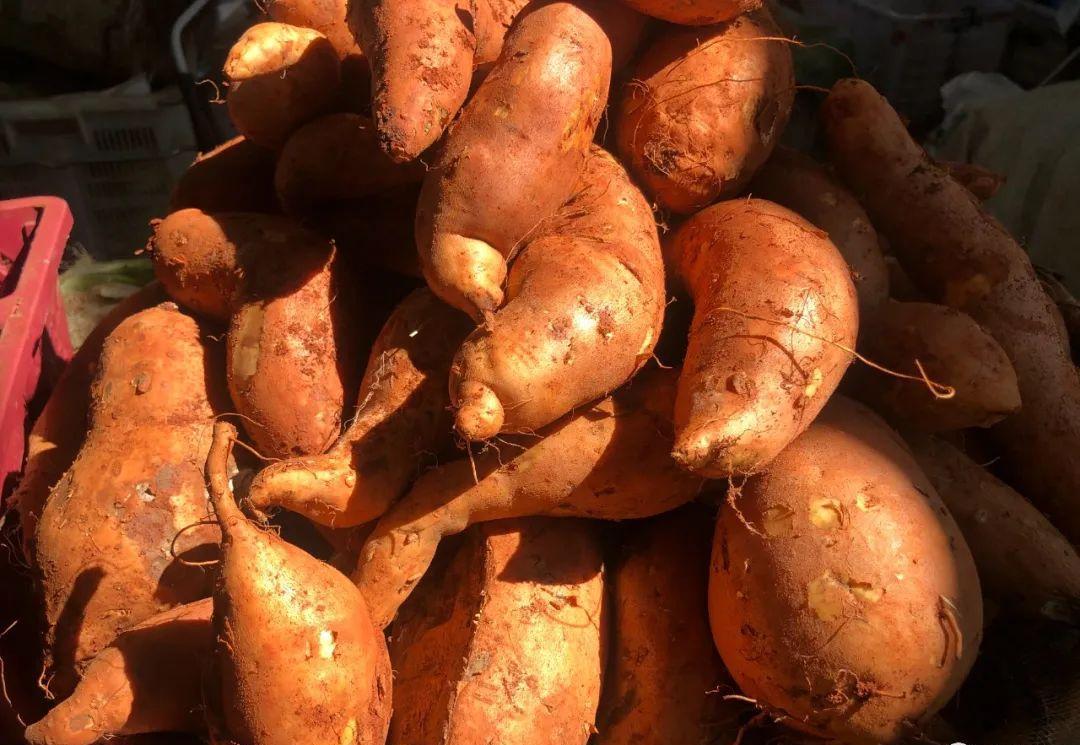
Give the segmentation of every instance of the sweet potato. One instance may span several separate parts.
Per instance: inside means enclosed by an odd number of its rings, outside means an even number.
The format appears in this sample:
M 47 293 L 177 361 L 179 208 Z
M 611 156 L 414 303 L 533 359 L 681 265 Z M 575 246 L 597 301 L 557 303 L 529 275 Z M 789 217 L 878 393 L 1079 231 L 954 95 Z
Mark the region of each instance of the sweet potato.
M 1080 621 L 1080 556 L 1066 538 L 1036 509 L 1019 494 L 976 463 L 958 449 L 943 440 L 925 435 L 907 433 L 906 438 L 922 468 L 958 523 L 973 554 L 984 593 L 998 601 L 1003 611 L 1072 622 Z
M 678 462 L 702 476 L 717 478 L 756 472 L 767 464 L 795 437 L 807 427 L 835 389 L 851 361 L 858 328 L 858 311 L 855 290 L 845 261 L 825 234 L 795 213 L 765 200 L 749 199 L 716 204 L 685 222 L 671 237 L 665 249 L 669 261 L 693 297 L 695 311 L 675 409 L 676 440 L 673 455 Z
M 954 694 L 975 661 L 982 632 L 981 596 L 974 561 L 957 526 L 899 437 L 866 408 L 837 396 L 810 427 L 774 460 L 768 471 L 731 493 L 716 525 L 708 603 L 714 639 L 726 665 L 744 693 L 791 726 L 848 743 L 892 743 L 930 718 Z
M 982 210 L 976 198 L 935 165 L 908 133 L 893 108 L 868 84 L 854 79 L 836 83 L 821 111 L 830 154 L 840 174 L 853 188 L 915 282 L 933 299 L 968 313 L 997 340 L 1012 361 L 1018 380 L 1022 410 L 994 427 L 990 432 L 1001 447 L 1010 478 L 1072 542 L 1080 541 L 1080 421 L 1080 375 L 1069 357 L 1068 343 L 1056 323 L 1051 302 L 1040 286 L 1027 254 L 998 222 Z
M 50 491 L 76 458 L 88 430 L 91 401 L 91 384 L 97 371 L 102 349 L 106 339 L 125 318 L 165 300 L 165 294 L 161 284 L 154 282 L 118 303 L 95 327 L 69 362 L 28 435 L 25 468 L 16 489 L 3 507 L 18 515 L 24 555 L 29 559 L 32 555 L 32 543 L 37 523 Z
M 416 254 L 414 224 L 419 185 L 411 184 L 360 199 L 335 203 L 311 210 L 306 216 L 305 223 L 321 235 L 332 240 L 341 252 L 355 262 L 378 267 L 387 271 L 413 278 L 422 279 L 422 274 Z
M 607 649 L 607 612 L 601 550 L 592 526 L 583 521 L 538 519 L 499 521 L 472 529 L 442 575 L 422 584 L 395 624 L 391 652 L 396 674 L 394 712 L 389 741 L 390 745 L 484 745 L 492 743 L 531 745 L 584 745 L 589 739 L 596 713 Z
M 158 224 L 150 243 L 156 273 L 175 300 L 217 318 L 230 319 L 227 347 L 227 370 L 230 394 L 247 431 L 265 456 L 284 457 L 322 452 L 340 433 L 345 402 L 353 399 L 357 351 L 363 344 L 362 313 L 358 312 L 344 266 L 330 242 L 286 217 L 245 213 L 209 215 L 197 210 L 182 210 Z
M 237 212 L 277 213 L 279 209 L 273 186 L 275 159 L 273 152 L 259 146 L 242 136 L 238 136 L 199 156 L 180 178 L 173 190 L 170 203 L 170 213 L 187 208 L 195 208 L 210 212 Z
M 451 399 L 456 407 L 456 430 L 470 440 L 485 440 L 503 432 L 536 431 L 578 406 L 594 401 L 623 384 L 648 360 L 659 337 L 665 302 L 664 266 L 652 210 L 623 168 L 602 149 L 593 149 L 575 196 L 529 242 L 511 267 L 506 292 L 508 303 L 466 340 L 455 359 L 450 378 Z
M 274 150 L 280 147 L 295 129 L 334 108 L 340 82 L 340 62 L 334 49 L 325 36 L 315 30 L 273 22 L 264 22 L 248 28 L 231 49 L 224 65 L 224 72 L 229 88 L 227 103 L 230 117 L 239 132 L 257 145 Z
M 214 594 L 213 624 L 217 636 L 214 671 L 210 678 L 211 701 L 220 696 L 221 712 L 213 712 L 215 727 L 222 727 L 236 745 L 312 745 L 326 743 L 381 743 L 385 740 L 390 714 L 392 677 L 385 639 L 372 624 L 363 598 L 346 576 L 247 520 L 236 506 L 228 480 L 227 463 L 237 430 L 228 422 L 215 424 L 213 444 L 206 462 L 207 485 L 222 532 L 221 561 L 218 584 Z
M 50 494 L 35 535 L 35 563 L 39 567 L 48 625 L 50 689 L 57 697 L 71 693 L 77 673 L 122 631 L 162 611 L 209 595 L 210 575 L 191 560 L 204 560 L 215 551 L 219 532 L 212 525 L 198 525 L 209 515 L 200 465 L 207 455 L 213 419 L 223 399 L 215 385 L 220 363 L 218 352 L 201 333 L 194 320 L 168 303 L 136 313 L 119 324 L 106 340 L 93 386 L 89 431 L 77 458 Z
M 1080 365 L 1080 303 L 1065 285 L 1062 277 L 1048 270 L 1036 267 L 1036 271 L 1041 285 L 1056 306 L 1060 320 L 1061 335 L 1069 340 L 1069 345 L 1073 360 Z
M 705 507 L 690 505 L 674 512 L 623 528 L 619 559 L 608 573 L 613 592 L 613 633 L 611 654 L 597 724 L 596 745 L 731 745 L 740 732 L 740 720 L 746 706 L 723 700 L 724 694 L 734 692 L 734 684 L 718 656 L 710 632 L 707 607 L 708 569 L 714 518 Z
M 734 197 L 744 189 L 758 168 L 766 161 L 785 127 L 795 95 L 791 53 L 765 8 L 723 24 L 698 28 L 664 28 L 636 64 L 632 79 L 625 87 L 616 120 L 616 134 L 619 154 L 646 192 L 663 208 L 689 215 L 717 200 Z
M 762 0 L 621 0 L 641 13 L 672 23 L 693 26 L 699 26 L 719 23 L 732 20 L 741 15 L 760 8 L 763 4 Z
M 589 148 L 604 109 L 611 72 L 612 45 L 591 4 L 581 7 L 565 2 L 555 2 L 527 10 L 518 19 L 505 40 L 503 53 L 447 136 L 441 154 L 425 178 L 417 211 L 417 244 L 423 273 L 433 291 L 448 303 L 478 318 L 502 305 L 507 259 L 527 236 L 569 198 L 585 165 Z
M 878 364 L 913 377 L 921 377 L 916 360 L 930 380 L 954 389 L 955 395 L 947 399 L 934 394 L 924 381 L 900 378 L 860 365 L 853 377 L 853 391 L 862 401 L 871 405 L 892 422 L 927 432 L 937 432 L 974 427 L 987 427 L 1018 411 L 1021 403 L 1013 365 L 998 343 L 968 315 L 945 306 L 927 303 L 889 301 L 881 310 L 870 333 L 864 335 L 861 351 Z
M 120 635 L 91 661 L 72 695 L 54 707 L 43 719 L 27 728 L 26 738 L 30 745 L 90 745 L 100 740 L 110 740 L 118 735 L 181 731 L 199 732 L 203 729 L 201 685 L 202 665 L 209 661 L 214 639 L 211 623 L 212 600 L 208 598 L 155 615 Z
M 288 140 L 279 155 L 274 178 L 275 189 L 283 209 L 289 214 L 303 214 L 316 206 L 366 197 L 400 185 L 419 182 L 424 172 L 422 163 L 396 164 L 380 151 L 376 142 L 374 129 L 369 119 L 361 115 L 349 113 L 337 113 L 322 117 L 297 130 Z
M 953 179 L 962 185 L 980 201 L 984 202 L 993 197 L 1006 181 L 1006 177 L 976 164 L 950 161 L 936 161 L 937 165 L 944 169 Z
M 381 148 L 394 162 L 412 161 L 437 140 L 463 104 L 469 91 L 476 43 L 473 31 L 473 3 L 469 0 L 353 0 L 349 10 L 349 22 L 369 61 L 372 73 L 372 110 Z
M 259 509 L 277 505 L 299 513 L 320 524 L 342 528 L 361 524 L 380 517 L 406 490 L 418 471 L 418 457 L 425 452 L 434 456 L 446 450 L 450 433 L 449 401 L 445 383 L 452 356 L 469 328 L 468 318 L 444 305 L 427 290 L 417 290 L 404 300 L 387 321 L 373 347 L 358 398 L 356 414 L 345 433 L 326 454 L 277 462 L 258 473 L 251 485 L 248 498 Z
M 865 211 L 854 196 L 834 179 L 826 169 L 808 156 L 786 147 L 778 147 L 752 181 L 749 190 L 752 195 L 775 202 L 797 213 L 826 233 L 850 267 L 859 301 L 860 327 L 865 330 L 872 328 L 875 317 L 890 295 L 889 274 L 876 232 Z
M 475 15 L 474 19 L 475 49 L 473 64 L 474 71 L 485 75 L 500 55 L 508 31 L 518 14 L 529 4 L 529 0 L 475 0 Z
M 385 628 L 426 570 L 442 537 L 463 531 L 469 524 L 507 518 L 540 515 L 619 519 L 646 517 L 676 508 L 696 496 L 702 481 L 680 470 L 667 454 L 675 380 L 671 373 L 658 371 L 641 376 L 633 385 L 583 411 L 559 421 L 532 437 L 507 440 L 501 453 L 493 448 L 477 457 L 456 461 L 424 474 L 405 497 L 383 516 L 365 545 L 353 577 L 365 595 L 376 623 Z

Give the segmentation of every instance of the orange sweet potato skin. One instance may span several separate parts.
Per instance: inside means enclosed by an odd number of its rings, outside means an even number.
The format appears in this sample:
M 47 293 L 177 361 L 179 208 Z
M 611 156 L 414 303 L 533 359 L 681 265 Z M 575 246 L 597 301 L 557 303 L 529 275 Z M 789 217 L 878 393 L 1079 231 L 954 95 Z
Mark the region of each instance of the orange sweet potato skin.
M 759 471 L 811 422 L 837 386 L 851 360 L 858 328 L 857 298 L 846 263 L 824 233 L 791 211 L 764 200 L 749 199 L 718 203 L 688 220 L 671 236 L 664 251 L 693 298 L 695 311 L 675 409 L 676 440 L 673 455 L 682 465 L 704 476 L 717 478 Z
M 164 609 L 207 596 L 211 581 L 205 567 L 185 565 L 184 560 L 206 560 L 219 539 L 217 529 L 207 525 L 193 527 L 209 515 L 201 469 L 209 446 L 213 418 L 222 408 L 221 392 L 214 387 L 220 364 L 218 352 L 192 319 L 168 303 L 138 313 L 119 324 L 106 341 L 92 392 L 90 430 L 76 460 L 50 494 L 36 531 L 35 560 L 40 572 L 49 632 L 51 690 L 62 696 L 74 686 L 76 672 L 124 630 Z
M 762 7 L 762 0 L 621 0 L 641 13 L 673 23 L 682 25 L 699 26 L 729 21 L 743 14 Z
M 611 44 L 601 25 L 582 7 L 558 1 L 523 12 L 506 38 L 503 53 L 447 135 L 441 154 L 426 176 L 417 211 L 417 246 L 424 275 L 433 291 L 445 301 L 476 317 L 501 305 L 506 260 L 526 236 L 568 199 L 581 172 L 605 105 L 611 73 Z
M 194 208 L 214 213 L 235 212 L 276 213 L 279 209 L 273 187 L 275 160 L 273 152 L 256 145 L 241 135 L 234 138 L 199 156 L 183 174 L 174 188 L 170 202 L 170 213 L 187 208 Z
M 588 741 L 596 713 L 607 649 L 607 612 L 601 549 L 590 525 L 582 521 L 534 518 L 496 522 L 473 528 L 443 574 L 424 584 L 394 626 L 391 654 L 396 673 L 394 715 L 389 741 L 393 745 L 436 745 L 447 742 L 470 745 L 498 742 L 534 745 L 583 745 Z
M 290 25 L 314 29 L 327 37 L 342 60 L 351 57 L 363 57 L 358 41 L 347 24 L 348 0 L 269 0 L 265 5 L 266 11 L 272 20 Z
M 708 604 L 714 639 L 727 667 L 745 694 L 773 711 L 788 715 L 785 724 L 850 743 L 891 743 L 923 724 L 952 697 L 974 663 L 982 632 L 981 592 L 972 556 L 953 520 L 900 438 L 865 407 L 835 396 L 816 421 L 774 461 L 768 470 L 733 492 L 716 525 Z
M 977 199 L 933 163 L 910 135 L 888 103 L 865 81 L 847 80 L 836 83 L 821 112 L 829 153 L 839 172 L 858 195 L 914 281 L 930 298 L 968 313 L 997 340 L 1011 360 L 1017 374 L 1022 409 L 990 430 L 1002 450 L 1010 478 L 1072 542 L 1080 541 L 1080 421 L 1080 376 L 1069 355 L 1068 342 L 1053 313 L 1053 306 L 1038 281 L 1027 254 L 998 222 L 982 210 Z
M 791 55 L 787 44 L 774 38 L 780 35 L 767 11 L 763 9 L 723 24 L 701 28 L 666 28 L 660 33 L 636 64 L 631 81 L 625 87 L 617 116 L 616 133 L 619 154 L 642 187 L 660 206 L 681 214 L 692 214 L 716 200 L 730 198 L 740 193 L 773 149 L 785 127 L 795 94 Z

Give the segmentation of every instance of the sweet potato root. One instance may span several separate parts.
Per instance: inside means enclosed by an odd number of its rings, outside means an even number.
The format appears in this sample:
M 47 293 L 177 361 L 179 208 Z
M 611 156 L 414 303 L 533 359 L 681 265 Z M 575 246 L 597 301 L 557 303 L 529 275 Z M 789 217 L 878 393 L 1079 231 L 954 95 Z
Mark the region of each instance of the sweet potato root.
M 24 553 L 28 559 L 32 556 L 32 543 L 37 524 L 50 491 L 76 458 L 88 430 L 91 404 L 91 385 L 97 371 L 102 349 L 106 339 L 125 318 L 166 300 L 165 293 L 160 283 L 154 282 L 120 302 L 101 320 L 69 362 L 29 433 L 26 450 L 26 462 L 21 479 L 4 508 L 18 515 Z
M 772 156 L 758 172 L 748 189 L 751 194 L 777 203 L 797 213 L 826 233 L 850 267 L 859 301 L 860 327 L 865 330 L 872 328 L 875 317 L 890 296 L 889 273 L 877 234 L 864 209 L 850 192 L 835 180 L 828 170 L 806 155 L 786 147 L 777 147 Z
M 708 602 L 713 635 L 724 662 L 744 693 L 794 727 L 852 744 L 892 743 L 927 721 L 954 694 L 975 661 L 982 632 L 982 598 L 972 556 L 952 518 L 898 436 L 866 408 L 836 396 L 809 428 L 786 448 L 767 470 L 730 494 L 716 527 Z
M 275 189 L 283 209 L 289 214 L 303 214 L 317 206 L 366 197 L 400 185 L 419 182 L 424 172 L 421 163 L 396 164 L 379 150 L 375 137 L 375 131 L 369 119 L 361 115 L 349 113 L 335 113 L 318 119 L 297 130 L 286 143 L 279 156 L 274 177 Z
M 612 46 L 603 26 L 589 12 L 592 6 L 579 7 L 566 2 L 555 2 L 527 10 L 518 19 L 505 41 L 502 55 L 450 131 L 440 155 L 425 179 L 417 212 L 417 244 L 423 273 L 433 291 L 448 303 L 478 318 L 502 305 L 507 260 L 524 238 L 570 197 L 585 164 L 589 148 L 605 106 L 611 72 Z
M 649 205 L 622 168 L 611 156 L 597 147 L 591 153 L 576 194 L 528 244 L 512 266 L 507 285 L 507 304 L 466 340 L 455 359 L 449 384 L 459 433 L 471 440 L 486 440 L 502 432 L 536 431 L 578 406 L 589 403 L 622 385 L 648 360 L 659 337 L 665 302 L 664 268 L 655 222 Z
M 238 136 L 199 156 L 180 178 L 173 190 L 170 203 L 170 213 L 187 208 L 194 208 L 214 213 L 237 212 L 277 213 L 279 209 L 273 186 L 275 159 L 273 152 L 259 146 L 242 136 Z
M 476 43 L 473 31 L 473 3 L 468 0 L 353 0 L 349 13 L 350 23 L 371 65 L 372 77 L 372 110 L 381 148 L 394 162 L 412 161 L 437 140 L 461 107 L 469 91 Z
M 340 62 L 334 49 L 325 36 L 315 30 L 266 21 L 249 28 L 231 49 L 225 63 L 224 72 L 229 88 L 227 103 L 231 120 L 239 132 L 257 145 L 273 150 L 279 148 L 293 131 L 304 123 L 330 111 L 335 106 L 340 80 Z
M 446 451 L 450 435 L 449 401 L 445 383 L 453 353 L 469 329 L 468 318 L 444 305 L 426 289 L 413 292 L 389 318 L 374 345 L 361 387 L 355 416 L 345 433 L 326 454 L 276 462 L 259 473 L 252 482 L 248 497 L 256 508 L 281 506 L 301 514 L 322 525 L 344 528 L 377 519 L 403 494 L 418 471 L 418 457 L 425 452 L 434 455 Z
M 427 568 L 442 537 L 463 531 L 469 524 L 507 518 L 539 515 L 623 519 L 651 516 L 674 508 L 694 498 L 702 481 L 682 471 L 668 455 L 674 374 L 658 371 L 644 375 L 614 396 L 550 426 L 533 437 L 507 441 L 501 454 L 493 449 L 473 459 L 458 460 L 429 472 L 381 519 L 363 549 L 353 577 L 366 597 L 377 625 L 386 626 Z
M 1005 613 L 1016 613 L 1072 622 L 1080 621 L 1080 558 L 1076 550 L 1046 518 L 1019 494 L 947 442 L 930 436 L 907 433 L 906 438 L 922 468 L 958 523 L 973 554 L 984 593 L 997 600 Z
M 30 745 L 88 745 L 120 735 L 160 732 L 199 731 L 203 730 L 201 683 L 202 665 L 209 661 L 214 641 L 211 622 L 212 600 L 208 598 L 157 614 L 120 635 L 91 661 L 72 695 L 54 707 L 44 718 L 27 729 L 26 738 Z
M 667 28 L 661 31 L 638 61 L 623 94 L 616 121 L 618 152 L 645 191 L 661 206 L 681 214 L 691 214 L 719 199 L 732 198 L 742 191 L 761 164 L 765 162 L 786 126 L 794 96 L 791 54 L 767 11 L 763 9 L 723 24 L 701 28 Z
M 856 293 L 846 263 L 825 234 L 795 213 L 765 200 L 748 199 L 719 203 L 690 218 L 670 237 L 666 255 L 693 297 L 695 312 L 675 409 L 676 440 L 673 455 L 685 468 L 714 479 L 761 470 L 812 421 L 835 389 L 851 361 L 858 328 Z
M 608 574 L 613 593 L 613 628 L 610 659 L 597 724 L 596 745 L 699 745 L 706 742 L 718 745 L 731 745 L 740 732 L 740 720 L 747 707 L 722 698 L 736 689 L 717 654 L 710 632 L 707 605 L 708 571 L 714 519 L 707 508 L 690 504 L 682 509 L 647 521 L 622 527 L 622 544 L 617 562 Z
M 644 14 L 680 25 L 699 26 L 719 23 L 729 21 L 743 14 L 762 7 L 762 0 L 621 0 L 626 4 Z
M 213 444 L 206 462 L 206 481 L 222 532 L 222 558 L 212 617 L 217 638 L 211 690 L 220 697 L 221 711 L 214 724 L 223 727 L 236 745 L 311 745 L 327 743 L 381 743 L 385 740 L 390 714 L 392 676 L 384 638 L 371 623 L 363 597 L 343 574 L 246 520 L 233 500 L 226 467 L 236 430 L 229 422 L 215 424 Z
M 121 322 L 105 341 L 99 370 L 93 386 L 90 428 L 79 455 L 49 496 L 35 535 L 35 562 L 40 570 L 49 632 L 51 691 L 60 697 L 71 692 L 77 673 L 121 632 L 163 610 L 208 596 L 211 582 L 205 568 L 192 565 L 190 560 L 204 560 L 217 549 L 218 529 L 199 523 L 209 515 L 200 465 L 206 456 L 214 417 L 222 402 L 221 392 L 212 388 L 220 373 L 218 354 L 193 321 L 169 302 L 140 312 Z
M 821 111 L 830 154 L 840 174 L 853 187 L 915 282 L 933 299 L 966 312 L 995 338 L 1013 362 L 1023 408 L 990 431 L 1000 446 L 1011 478 L 1072 542 L 1080 541 L 1080 419 L 1080 375 L 1069 357 L 1068 343 L 1055 321 L 1052 304 L 1040 286 L 1027 254 L 998 222 L 982 210 L 976 198 L 935 165 L 911 137 L 888 102 L 864 81 L 848 80 L 836 83 Z
M 890 301 L 881 310 L 871 332 L 864 336 L 862 347 L 865 354 L 876 363 L 916 378 L 921 377 L 916 360 L 930 380 L 953 388 L 956 394 L 948 398 L 935 396 L 924 381 L 899 378 L 861 365 L 855 372 L 852 391 L 891 421 L 926 432 L 938 432 L 974 427 L 987 427 L 1018 411 L 1021 405 L 1014 367 L 998 343 L 968 315 L 945 306 L 928 303 L 903 303 Z
M 606 607 L 601 551 L 592 527 L 583 521 L 538 518 L 497 522 L 473 528 L 443 573 L 422 584 L 395 624 L 391 652 L 396 674 L 394 712 L 389 741 L 390 745 L 485 745 L 492 742 L 537 745 L 585 745 L 595 718 L 607 648 Z

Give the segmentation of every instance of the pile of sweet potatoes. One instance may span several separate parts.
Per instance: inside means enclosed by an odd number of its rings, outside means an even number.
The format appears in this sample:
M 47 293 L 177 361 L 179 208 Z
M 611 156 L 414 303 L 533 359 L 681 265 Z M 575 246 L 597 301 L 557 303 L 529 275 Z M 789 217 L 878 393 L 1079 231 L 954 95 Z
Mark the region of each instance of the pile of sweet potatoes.
M 1008 615 L 1080 624 L 1080 382 L 1063 325 L 1022 249 L 952 174 L 928 158 L 886 101 L 865 82 L 845 79 L 823 97 L 818 157 L 779 147 L 796 93 L 790 45 L 759 0 L 268 0 L 266 19 L 242 35 L 226 62 L 227 107 L 240 136 L 197 159 L 147 238 L 158 281 L 118 307 L 79 351 L 32 430 L 23 480 L 4 506 L 41 605 L 21 622 L 42 624 L 41 668 L 0 667 L 2 675 L 39 684 L 50 710 L 24 730 L 31 744 L 161 743 L 163 735 L 235 745 L 688 745 L 825 739 L 854 744 L 950 739 L 953 703 L 978 657 L 985 624 Z M 906 272 L 910 286 L 891 291 L 887 256 Z

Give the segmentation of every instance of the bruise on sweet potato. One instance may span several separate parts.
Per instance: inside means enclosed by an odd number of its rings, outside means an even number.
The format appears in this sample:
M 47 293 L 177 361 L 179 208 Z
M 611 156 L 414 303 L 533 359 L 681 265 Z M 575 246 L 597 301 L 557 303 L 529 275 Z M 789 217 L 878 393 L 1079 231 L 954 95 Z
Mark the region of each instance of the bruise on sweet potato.
M 744 693 L 790 726 L 828 738 L 861 745 L 898 742 L 905 734 L 915 734 L 955 693 L 976 659 L 982 632 L 982 600 L 975 564 L 959 529 L 901 439 L 866 407 L 835 396 L 814 423 L 777 457 L 765 472 L 732 491 L 717 523 L 711 566 L 709 608 L 714 640 L 728 669 Z
M 911 377 L 904 379 L 861 365 L 851 375 L 851 390 L 859 399 L 872 406 L 892 422 L 926 432 L 937 432 L 975 427 L 988 427 L 1019 410 L 1021 402 L 1013 365 L 999 344 L 968 315 L 946 306 L 927 303 L 889 301 L 880 311 L 871 332 L 863 337 L 862 352 L 876 363 Z M 948 398 L 936 396 L 920 378 L 924 374 L 930 380 L 954 389 L 954 395 Z M 916 360 L 923 367 L 922 374 L 916 366 Z
M 1042 288 L 1025 251 L 994 218 L 984 211 L 974 196 L 931 161 L 910 135 L 888 102 L 863 80 L 842 80 L 834 86 L 821 110 L 825 139 L 838 172 L 856 192 L 912 278 L 931 299 L 966 312 L 995 338 L 1014 364 L 1023 408 L 990 429 L 1001 449 L 1009 479 L 1042 510 L 1071 541 L 1080 541 L 1080 422 L 1080 374 L 1070 358 L 1068 341 L 1055 319 L 1053 304 Z
M 502 54 L 448 134 L 441 153 L 426 176 L 417 211 L 417 245 L 423 274 L 434 292 L 450 304 L 479 319 L 502 305 L 507 261 L 524 239 L 569 198 L 585 165 L 591 143 L 604 110 L 611 73 L 613 42 L 604 30 L 618 20 L 619 5 L 600 10 L 592 3 L 552 2 L 522 12 L 506 38 Z
M 705 477 L 720 478 L 761 470 L 812 421 L 837 386 L 851 361 L 858 328 L 858 311 L 855 291 L 846 262 L 824 233 L 793 212 L 763 199 L 742 199 L 717 204 L 690 218 L 669 238 L 665 256 L 692 296 L 695 310 L 675 408 L 676 438 L 672 456 L 687 468 Z
M 500 521 L 472 528 L 442 571 L 423 582 L 394 625 L 390 654 L 396 672 L 394 714 L 388 742 L 392 745 L 485 745 L 492 742 L 537 745 L 583 745 L 588 741 L 596 713 L 607 649 L 607 611 L 601 550 L 593 527 L 584 521 L 533 518 Z
M 650 370 L 614 396 L 566 417 L 532 436 L 506 439 L 478 456 L 446 464 L 423 475 L 408 494 L 382 517 L 362 550 L 353 578 L 363 591 L 377 624 L 385 628 L 426 570 L 442 537 L 463 531 L 469 524 L 507 518 L 541 515 L 583 517 L 618 520 L 651 516 L 677 507 L 695 498 L 702 480 L 681 470 L 668 454 L 671 434 L 670 417 L 674 393 L 674 373 Z
M 469 329 L 468 318 L 441 303 L 429 290 L 417 290 L 401 303 L 387 321 L 373 346 L 358 398 L 355 415 L 344 434 L 327 453 L 277 462 L 259 472 L 252 483 L 247 498 L 259 509 L 277 505 L 297 512 L 320 524 L 340 528 L 358 525 L 380 517 L 406 490 L 419 471 L 422 455 L 437 456 L 450 446 L 451 426 L 446 380 L 453 353 Z
M 241 135 L 230 140 L 205 153 L 200 154 L 181 176 L 173 190 L 170 203 L 170 213 L 187 208 L 194 208 L 214 213 L 237 212 L 276 213 L 279 209 L 273 187 L 275 160 L 273 152 L 256 145 Z
M 665 302 L 664 267 L 652 209 L 618 162 L 600 148 L 593 148 L 575 196 L 529 241 L 511 268 L 506 288 L 507 304 L 494 313 L 490 321 L 467 338 L 455 358 L 450 377 L 451 398 L 456 408 L 456 431 L 470 440 L 486 440 L 502 432 L 533 432 L 575 408 L 610 393 L 631 378 L 650 357 L 660 334 Z
M 79 672 L 120 633 L 163 610 L 207 596 L 211 585 L 207 569 L 190 563 L 211 558 L 218 542 L 218 529 L 203 523 L 209 512 L 200 468 L 209 447 L 214 416 L 222 410 L 222 392 L 216 389 L 221 364 L 218 350 L 191 319 L 169 302 L 137 313 L 120 323 L 106 340 L 91 395 L 90 428 L 78 456 L 49 496 L 36 531 L 34 551 L 41 578 L 48 629 L 49 662 L 45 679 L 54 695 L 70 694 Z
M 794 83 L 790 50 L 765 8 L 726 23 L 698 28 L 665 28 L 655 38 L 635 65 L 632 79 L 625 85 L 616 120 L 616 137 L 621 158 L 649 196 L 661 207 L 682 214 L 691 214 L 719 199 L 729 199 L 740 193 L 772 151 L 786 125 L 794 97 Z

